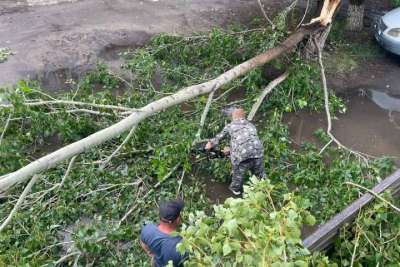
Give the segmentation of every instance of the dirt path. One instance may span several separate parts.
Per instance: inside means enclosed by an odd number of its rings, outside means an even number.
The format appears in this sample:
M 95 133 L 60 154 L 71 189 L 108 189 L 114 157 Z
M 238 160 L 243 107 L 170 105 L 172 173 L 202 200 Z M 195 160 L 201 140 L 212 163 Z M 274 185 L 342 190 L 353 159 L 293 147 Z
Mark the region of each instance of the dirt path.
M 59 86 L 59 82 L 68 78 L 75 78 L 95 65 L 101 55 L 108 49 L 115 47 L 140 46 L 153 35 L 162 32 L 181 34 L 187 34 L 208 29 L 213 26 L 251 19 L 255 16 L 259 16 L 260 11 L 253 0 L 104 0 L 73 0 L 73 3 L 64 3 L 72 0 L 43 0 L 6 1 L 2 0 L 0 4 L 0 47 L 9 47 L 15 55 L 11 56 L 7 62 L 0 64 L 0 85 L 12 84 L 23 78 L 37 79 L 46 81 L 51 90 Z M 267 9 L 276 8 L 289 1 L 269 0 Z M 60 4 L 51 4 L 55 2 L 63 2 Z

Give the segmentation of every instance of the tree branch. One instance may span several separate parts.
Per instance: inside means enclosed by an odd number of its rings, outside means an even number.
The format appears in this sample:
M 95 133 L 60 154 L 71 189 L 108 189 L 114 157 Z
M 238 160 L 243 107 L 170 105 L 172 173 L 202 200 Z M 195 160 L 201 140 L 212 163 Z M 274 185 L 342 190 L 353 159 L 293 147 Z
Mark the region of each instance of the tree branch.
M 61 181 L 58 185 L 58 189 L 60 189 L 64 184 L 66 179 L 69 175 L 69 174 L 71 171 L 74 163 L 77 157 L 78 156 L 73 156 L 75 157 L 72 157 L 70 161 L 66 171 Z
M 55 262 L 54 261 L 54 265 L 57 265 L 62 263 L 68 259 L 69 257 L 76 256 L 80 256 L 81 254 L 81 252 L 73 252 L 71 253 L 70 253 L 66 255 L 65 255 Z
M 68 100 L 52 100 L 48 101 L 44 101 L 28 102 L 24 102 L 23 105 L 31 107 L 47 105 L 63 105 L 84 106 L 88 106 L 98 108 L 108 109 L 112 109 L 122 111 L 138 111 L 137 109 L 126 107 L 121 106 L 107 105 L 92 103 L 81 102 Z M 3 108 L 11 108 L 14 106 L 11 104 L 1 104 L 0 107 Z
M 195 136 L 195 140 L 193 141 L 193 145 L 201 139 L 201 136 L 202 130 L 204 127 L 206 119 L 207 116 L 212 103 L 215 91 L 214 89 L 209 95 L 208 99 L 201 117 L 200 123 L 198 131 Z
M 308 11 L 309 10 L 310 0 L 307 0 L 306 7 L 304 14 L 302 18 L 296 27 L 297 28 L 299 28 L 303 23 L 305 18 L 306 18 Z
M 33 175 L 44 171 L 54 167 L 61 162 L 86 151 L 107 141 L 120 135 L 147 118 L 157 113 L 175 105 L 179 104 L 202 95 L 211 93 L 211 91 L 216 90 L 254 69 L 267 63 L 296 46 L 300 42 L 311 33 L 321 28 L 321 24 L 316 22 L 302 27 L 291 35 L 280 45 L 250 59 L 236 66 L 212 80 L 200 84 L 194 85 L 184 88 L 172 95 L 164 97 L 145 106 L 113 125 L 97 132 L 85 138 L 64 147 L 39 159 L 12 173 L 0 180 L 0 192 L 5 191 L 15 184 L 22 182 L 28 179 Z M 324 0 L 330 2 L 331 0 Z
M 2 232 L 7 226 L 11 221 L 13 217 L 18 210 L 20 206 L 21 206 L 27 195 L 30 191 L 33 185 L 35 184 L 39 177 L 39 175 L 34 175 L 31 180 L 25 188 L 21 195 L 20 196 L 12 211 L 11 211 L 9 215 L 0 227 L 0 232 Z
M 36 192 L 30 195 L 30 196 L 34 197 L 33 196 L 39 195 L 33 203 L 30 203 L 31 205 L 36 202 L 43 198 L 45 196 L 52 191 L 56 189 L 59 190 L 60 190 L 63 185 L 64 185 L 65 181 L 72 169 L 74 163 L 77 157 L 78 156 L 73 156 L 75 157 L 72 157 L 69 163 L 66 171 L 62 179 L 61 178 L 61 182 L 56 184 L 50 188 L 39 192 Z
M 327 82 L 326 78 L 324 65 L 322 59 L 322 50 L 320 45 L 314 38 L 313 40 L 315 45 L 317 49 L 318 55 L 318 59 L 320 67 L 321 72 L 321 76 L 324 93 L 324 101 L 325 109 L 327 120 L 327 133 L 330 138 L 336 143 L 338 147 L 346 150 L 360 158 L 362 158 L 365 162 L 369 162 L 366 156 L 359 152 L 354 151 L 351 149 L 343 145 L 332 133 L 332 122 L 329 104 L 329 94 L 327 86 Z M 327 145 L 320 151 L 320 155 L 321 154 L 328 145 Z
M 180 163 L 179 163 L 173 168 L 172 168 L 170 172 L 165 176 L 152 188 L 143 196 L 140 198 L 144 200 L 148 196 L 166 180 L 170 177 L 172 176 L 172 175 L 180 165 Z M 119 221 L 116 226 L 117 230 L 121 225 L 129 216 L 132 212 L 136 210 L 136 209 L 139 204 L 135 201 L 135 203 L 125 214 Z
M 7 120 L 2 132 L 2 134 L 0 136 L 0 144 L 1 146 L 2 141 L 7 130 L 11 119 L 12 117 L 12 112 L 10 112 L 10 113 Z
M 262 103 L 266 96 L 277 86 L 281 83 L 288 77 L 289 73 L 287 72 L 286 72 L 280 76 L 268 84 L 268 85 L 263 91 L 260 95 L 256 102 L 253 106 L 248 116 L 248 120 L 251 121 L 252 121 L 255 115 Z
M 357 187 L 366 191 L 374 196 L 387 204 L 392 208 L 399 213 L 400 213 L 400 208 L 396 207 L 395 205 L 385 199 L 378 194 L 371 190 L 365 187 L 358 184 L 356 184 L 352 182 L 345 182 L 345 184 Z
M 272 21 L 273 20 L 269 19 L 268 15 L 267 15 L 263 5 L 261 1 L 262 0 L 257 0 L 259 6 L 261 10 L 264 17 L 267 21 L 272 27 L 272 29 L 275 29 L 276 26 L 275 25 Z
M 111 155 L 106 158 L 102 163 L 100 167 L 100 169 L 104 169 L 106 166 L 111 160 L 126 144 L 131 138 L 133 135 L 136 128 L 136 124 L 135 126 L 133 126 L 126 138 L 124 140 Z

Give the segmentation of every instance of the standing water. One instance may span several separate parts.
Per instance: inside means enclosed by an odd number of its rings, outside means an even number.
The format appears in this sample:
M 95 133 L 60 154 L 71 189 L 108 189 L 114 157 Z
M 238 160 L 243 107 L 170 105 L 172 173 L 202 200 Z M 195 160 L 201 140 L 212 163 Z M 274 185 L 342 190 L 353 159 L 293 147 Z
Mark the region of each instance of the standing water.
M 345 99 L 348 109 L 345 114 L 337 114 L 338 119 L 333 119 L 333 133 L 343 144 L 353 149 L 373 156 L 380 157 L 384 156 L 393 157 L 397 165 L 400 166 L 400 138 L 398 138 L 400 131 L 400 99 L 393 97 L 386 93 L 375 90 L 360 90 L 362 94 L 351 95 Z M 294 143 L 299 146 L 305 142 L 311 142 L 324 147 L 314 135 L 314 132 L 319 129 L 326 129 L 326 118 L 324 113 L 319 113 L 304 111 L 294 113 L 286 114 L 283 121 L 288 125 L 291 137 Z
M 389 120 L 399 129 L 400 129 L 400 127 L 397 123 L 393 114 L 393 112 L 400 112 L 400 99 L 389 95 L 387 93 L 374 90 L 368 90 L 367 92 L 367 96 L 371 98 L 373 102 L 381 108 L 388 111 Z

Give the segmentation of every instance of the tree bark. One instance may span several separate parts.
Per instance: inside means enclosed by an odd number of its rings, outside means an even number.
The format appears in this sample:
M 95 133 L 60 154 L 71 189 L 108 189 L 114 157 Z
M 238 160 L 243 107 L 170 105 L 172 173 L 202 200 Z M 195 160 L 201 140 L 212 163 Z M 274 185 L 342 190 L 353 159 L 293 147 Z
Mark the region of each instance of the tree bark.
M 327 26 L 329 27 L 323 29 L 320 31 L 315 33 L 313 37 L 309 38 L 305 47 L 304 52 L 305 57 L 307 60 L 311 60 L 317 57 L 318 51 L 318 47 L 317 47 L 315 42 L 317 42 L 318 46 L 323 50 L 325 46 L 326 41 L 331 29 L 331 25 Z M 314 43 L 313 39 L 314 37 L 315 41 Z
M 360 4 L 354 4 L 350 3 L 349 5 L 348 12 L 346 28 L 349 31 L 360 31 L 363 29 L 364 15 L 365 11 L 365 7 L 364 3 Z
M 321 7 L 320 15 L 319 17 L 311 20 L 311 23 L 316 20 L 320 20 L 322 25 L 326 26 L 330 25 L 333 18 L 340 6 L 341 1 L 331 0 L 333 1 L 318 1 L 313 3 L 316 5 L 319 10 Z M 330 32 L 331 26 L 320 29 L 322 30 L 316 32 L 314 36 L 308 40 L 304 50 L 304 55 L 306 59 L 310 60 L 316 58 L 317 54 L 317 48 L 313 40 L 314 38 L 322 49 L 324 48 L 327 38 Z
M 216 78 L 207 82 L 200 84 L 191 86 L 183 89 L 173 95 L 162 98 L 149 104 L 133 113 L 128 117 L 113 125 L 89 136 L 81 140 L 66 146 L 56 151 L 33 162 L 0 180 L 0 192 L 5 191 L 10 187 L 16 184 L 24 181 L 33 175 L 44 171 L 54 167 L 59 163 L 90 149 L 107 141 L 118 136 L 124 132 L 131 129 L 143 120 L 158 112 L 166 109 L 170 107 L 184 102 L 204 94 L 207 94 L 217 89 L 252 70 L 276 58 L 283 53 L 289 50 L 298 44 L 307 35 L 312 31 L 312 27 L 302 28 L 293 34 L 279 46 L 269 50 L 235 67 Z
M 253 120 L 255 115 L 262 103 L 265 98 L 271 91 L 285 80 L 289 75 L 288 71 L 284 73 L 277 78 L 269 83 L 268 85 L 263 91 L 260 95 L 256 102 L 253 106 L 249 114 L 247 119 L 250 121 L 252 121 Z
M 61 148 L 54 152 L 35 161 L 8 175 L 4 176 L 0 180 L 0 192 L 5 191 L 14 185 L 25 181 L 33 175 L 37 174 L 54 167 L 61 162 L 69 159 L 75 156 L 118 136 L 124 132 L 131 129 L 145 119 L 160 111 L 189 100 L 201 95 L 208 94 L 213 91 L 256 68 L 276 58 L 294 47 L 311 33 L 326 26 L 332 21 L 332 17 L 341 0 L 325 0 L 324 8 L 321 12 L 320 17 L 313 19 L 311 23 L 302 27 L 286 39 L 282 44 L 263 53 L 231 69 L 214 79 L 207 82 L 182 89 L 173 95 L 162 98 L 147 105 L 133 112 L 130 116 L 111 126 L 93 134 L 81 140 Z

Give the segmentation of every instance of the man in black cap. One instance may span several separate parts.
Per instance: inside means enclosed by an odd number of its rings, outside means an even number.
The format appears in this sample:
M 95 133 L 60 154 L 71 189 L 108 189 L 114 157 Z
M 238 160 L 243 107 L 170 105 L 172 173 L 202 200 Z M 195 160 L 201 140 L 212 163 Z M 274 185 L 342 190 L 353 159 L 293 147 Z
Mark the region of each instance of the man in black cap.
M 181 223 L 181 218 L 180 214 L 184 206 L 184 202 L 180 200 L 166 202 L 161 204 L 159 208 L 160 223 L 158 225 L 154 224 L 148 224 L 143 227 L 140 237 L 140 243 L 144 250 L 152 259 L 153 266 L 158 267 L 162 267 L 167 265 L 169 261 L 173 262 L 174 267 L 178 267 L 183 266 L 183 262 L 187 255 L 182 255 L 176 251 L 176 245 L 183 239 L 179 236 L 171 236 L 171 234 L 177 230 Z

